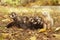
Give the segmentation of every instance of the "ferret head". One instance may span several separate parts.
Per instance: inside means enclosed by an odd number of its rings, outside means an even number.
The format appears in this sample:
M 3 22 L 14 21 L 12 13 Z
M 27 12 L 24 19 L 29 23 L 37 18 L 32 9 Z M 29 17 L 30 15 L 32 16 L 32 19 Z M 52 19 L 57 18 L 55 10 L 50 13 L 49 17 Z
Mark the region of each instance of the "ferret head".
M 12 12 L 9 17 L 12 18 L 16 18 L 17 16 L 15 12 Z
M 49 17 L 50 16 L 50 12 L 48 11 L 42 11 L 42 15 L 45 17 Z

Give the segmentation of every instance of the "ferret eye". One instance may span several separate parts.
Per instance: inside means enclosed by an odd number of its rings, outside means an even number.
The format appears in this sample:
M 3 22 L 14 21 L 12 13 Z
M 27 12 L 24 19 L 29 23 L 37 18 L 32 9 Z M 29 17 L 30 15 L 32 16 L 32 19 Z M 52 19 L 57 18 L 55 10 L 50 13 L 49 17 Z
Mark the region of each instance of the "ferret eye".
M 14 17 L 16 17 L 16 15 L 11 15 Z

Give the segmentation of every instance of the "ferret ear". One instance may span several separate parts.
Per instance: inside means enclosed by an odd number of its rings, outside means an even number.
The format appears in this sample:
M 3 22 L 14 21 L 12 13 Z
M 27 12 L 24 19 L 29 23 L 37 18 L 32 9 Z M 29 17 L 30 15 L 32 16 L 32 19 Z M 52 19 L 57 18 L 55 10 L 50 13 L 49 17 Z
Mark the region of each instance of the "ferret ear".
M 13 16 L 16 15 L 14 16 L 18 15 L 14 12 L 12 12 L 11 15 Z

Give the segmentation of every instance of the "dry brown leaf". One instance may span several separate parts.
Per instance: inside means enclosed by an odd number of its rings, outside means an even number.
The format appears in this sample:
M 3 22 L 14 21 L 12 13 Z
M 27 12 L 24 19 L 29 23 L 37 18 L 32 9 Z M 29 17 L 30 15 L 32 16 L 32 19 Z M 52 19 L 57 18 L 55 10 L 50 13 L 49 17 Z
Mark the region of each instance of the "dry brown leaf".
M 53 36 L 54 36 L 59 39 L 60 39 L 60 34 L 53 34 Z

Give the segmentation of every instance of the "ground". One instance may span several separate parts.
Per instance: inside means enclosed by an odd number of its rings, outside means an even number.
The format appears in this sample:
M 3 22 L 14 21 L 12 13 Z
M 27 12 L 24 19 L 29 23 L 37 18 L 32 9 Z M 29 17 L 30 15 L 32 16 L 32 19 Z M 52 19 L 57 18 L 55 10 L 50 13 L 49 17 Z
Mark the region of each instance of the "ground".
M 38 0 L 34 2 L 31 2 L 27 4 L 24 4 L 27 3 L 26 1 L 23 0 L 22 2 L 24 3 L 20 3 L 19 0 L 12 1 L 12 0 L 2 0 L 2 2 L 0 1 L 0 40 L 60 40 L 60 8 L 59 5 L 60 5 L 60 0 L 58 0 L 58 3 L 57 0 L 50 0 L 49 1 L 47 0 L 47 1 L 44 1 L 44 0 Z M 6 28 L 6 25 L 9 24 L 10 22 L 12 22 L 12 19 L 9 17 L 9 15 L 11 12 L 16 12 L 18 15 L 27 15 L 28 16 L 32 15 L 36 13 L 36 15 L 40 16 L 40 14 L 42 9 L 47 9 L 47 11 L 49 11 L 50 12 L 51 17 L 53 18 L 54 21 L 54 25 L 51 27 L 52 28 L 52 30 L 45 30 L 45 29 L 37 29 L 38 30 L 22 29 L 22 28 L 18 28 L 14 26 L 12 28 Z M 55 6 L 52 6 L 52 5 L 55 5 Z M 47 5 L 49 5 L 48 7 Z M 26 14 L 24 14 L 25 12 Z M 24 2 L 23 1 L 24 1 Z M 57 5 L 58 5 L 58 6 Z M 42 12 L 43 12 L 43 11 Z
M 0 40 L 60 40 L 60 31 L 55 31 L 56 28 L 60 27 L 60 14 L 58 6 L 56 9 L 56 7 L 52 7 L 53 12 L 52 10 L 51 13 L 51 17 L 53 18 L 54 22 L 54 27 L 53 25 L 52 30 L 48 31 L 50 30 L 46 30 L 42 31 L 40 29 L 36 30 L 25 29 L 19 28 L 18 28 L 14 26 L 11 28 L 6 28 L 5 26 L 12 21 L 11 20 L 9 17 L 9 13 L 11 12 L 9 8 L 7 7 L 0 6 L 0 16 L 1 14 L 0 19 Z M 32 9 L 28 8 L 29 12 L 28 10 L 28 13 L 32 13 L 29 11 L 34 9 L 30 8 Z M 18 15 L 19 13 L 20 15 L 19 10 L 20 9 L 17 9 L 19 11 L 16 11 Z M 25 9 L 27 8 L 21 8 L 23 9 L 21 10 Z M 49 8 L 51 8 L 50 6 Z M 15 9 L 17 8 L 13 8 Z M 39 9 L 41 9 L 40 7 Z M 36 10 L 38 10 L 37 8 Z M 43 8 L 43 7 L 42 6 L 42 8 Z M 11 9 L 12 9 L 12 8 L 11 7 Z M 4 9 L 6 10 L 3 10 Z M 15 11 L 16 10 L 14 10 L 14 11 Z M 22 11 L 22 12 L 23 12 L 24 11 Z

